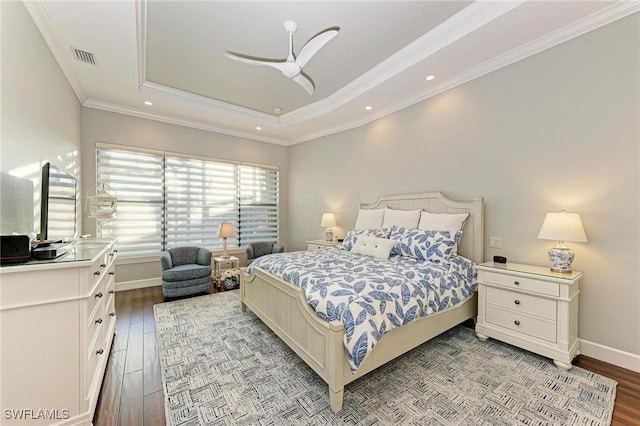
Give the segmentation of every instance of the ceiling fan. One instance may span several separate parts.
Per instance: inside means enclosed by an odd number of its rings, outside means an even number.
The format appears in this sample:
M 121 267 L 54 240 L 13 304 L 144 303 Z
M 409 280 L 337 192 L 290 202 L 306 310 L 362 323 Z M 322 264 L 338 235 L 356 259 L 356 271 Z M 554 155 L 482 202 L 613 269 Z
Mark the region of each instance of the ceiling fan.
M 313 94 L 315 87 L 312 81 L 306 74 L 302 73 L 302 69 L 315 54 L 321 48 L 338 34 L 339 28 L 331 28 L 324 31 L 315 36 L 306 43 L 300 51 L 296 58 L 293 53 L 293 35 L 297 30 L 297 24 L 289 19 L 283 25 L 285 30 L 289 36 L 289 53 L 286 60 L 275 61 L 268 59 L 253 57 L 232 52 L 227 51 L 223 54 L 231 59 L 244 63 L 255 65 L 269 66 L 278 69 L 283 75 L 292 80 L 301 86 L 311 95 Z

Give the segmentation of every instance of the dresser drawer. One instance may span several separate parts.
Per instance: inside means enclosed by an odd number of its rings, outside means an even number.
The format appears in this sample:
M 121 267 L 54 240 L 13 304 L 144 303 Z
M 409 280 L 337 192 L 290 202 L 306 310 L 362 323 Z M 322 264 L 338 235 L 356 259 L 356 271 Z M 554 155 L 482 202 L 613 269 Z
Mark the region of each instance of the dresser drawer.
M 105 308 L 105 317 L 114 316 L 115 314 L 115 291 L 113 281 L 111 281 L 111 285 L 107 287 L 107 296 Z
M 553 321 L 557 320 L 557 303 L 555 300 L 547 299 L 513 291 L 505 290 L 498 288 L 486 287 L 486 303 L 499 307 L 543 317 Z
M 87 386 L 85 390 L 88 396 L 93 390 L 95 381 L 100 379 L 97 368 L 99 361 L 104 357 L 108 357 L 109 355 L 108 351 L 105 346 L 105 335 L 107 327 L 105 321 L 101 324 L 98 324 L 95 335 L 91 341 L 88 350 L 86 354 L 87 358 L 86 369 L 86 382 Z
M 90 289 L 91 291 L 86 299 L 87 309 L 87 315 L 89 316 L 94 311 L 96 306 L 102 301 L 106 301 L 109 295 L 109 290 L 107 289 L 113 290 L 110 286 L 115 280 L 115 265 L 111 264 L 108 269 L 100 273 L 100 275 Z
M 557 283 L 510 275 L 480 270 L 478 280 L 484 282 L 502 286 L 507 288 L 523 290 L 555 297 L 559 297 L 560 293 L 560 285 Z
M 527 315 L 514 312 L 489 305 L 486 310 L 486 321 L 493 324 L 531 336 L 551 342 L 556 342 L 556 322 L 531 317 Z
M 105 312 L 105 304 L 100 300 L 89 316 L 86 326 L 87 326 L 87 337 L 89 342 L 93 342 L 96 338 L 96 334 L 99 330 L 102 324 L 106 323 Z

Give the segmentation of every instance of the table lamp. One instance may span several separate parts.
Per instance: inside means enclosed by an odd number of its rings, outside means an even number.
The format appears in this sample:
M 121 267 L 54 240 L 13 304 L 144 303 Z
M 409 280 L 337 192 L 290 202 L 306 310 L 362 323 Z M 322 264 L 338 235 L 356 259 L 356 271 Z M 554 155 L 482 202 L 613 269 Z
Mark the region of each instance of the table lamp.
M 225 259 L 229 258 L 229 255 L 227 253 L 227 238 L 236 236 L 234 228 L 232 223 L 223 223 L 225 222 L 219 224 L 217 234 L 218 237 L 223 239 L 223 253 L 221 257 Z
M 336 226 L 336 221 L 334 213 L 323 213 L 320 226 L 326 228 L 324 236 L 325 241 L 333 241 L 333 232 L 331 228 Z
M 544 220 L 537 239 L 556 240 L 558 243 L 551 247 L 548 252 L 551 263 L 551 271 L 563 273 L 571 273 L 571 265 L 574 259 L 574 252 L 568 247 L 564 245 L 564 241 L 581 242 L 588 242 L 579 213 L 569 213 L 564 210 L 560 212 L 551 212 L 547 213 Z

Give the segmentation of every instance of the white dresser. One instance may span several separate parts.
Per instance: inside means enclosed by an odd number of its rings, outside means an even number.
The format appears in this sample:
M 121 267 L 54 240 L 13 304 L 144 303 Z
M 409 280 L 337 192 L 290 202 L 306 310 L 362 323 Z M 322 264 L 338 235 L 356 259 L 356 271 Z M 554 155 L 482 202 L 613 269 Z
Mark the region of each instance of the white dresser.
M 331 241 L 319 240 L 309 240 L 311 241 L 307 241 L 308 246 L 307 250 L 314 250 L 323 249 L 331 247 L 335 247 L 339 245 L 341 243 Z
M 487 262 L 478 266 L 478 315 L 476 327 L 476 335 L 483 340 L 491 337 L 553 359 L 554 363 L 560 368 L 567 370 L 571 368 L 571 361 L 579 352 L 578 321 L 579 282 L 583 274 L 575 271 L 567 274 L 551 272 L 549 268 L 511 263 L 504 264 Z
M 0 267 L 0 323 L 1 335 L 0 358 L 1 383 L 0 404 L 1 423 L 25 425 L 36 424 L 91 425 L 115 330 L 115 241 L 88 240 L 73 243 L 68 253 L 54 261 L 32 261 L 25 264 Z

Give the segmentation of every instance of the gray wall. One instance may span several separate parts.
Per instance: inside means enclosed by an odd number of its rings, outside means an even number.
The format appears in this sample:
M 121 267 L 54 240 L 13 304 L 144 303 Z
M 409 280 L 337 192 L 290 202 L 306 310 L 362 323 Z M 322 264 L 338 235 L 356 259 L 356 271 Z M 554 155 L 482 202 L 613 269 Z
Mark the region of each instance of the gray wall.
M 503 249 L 485 249 L 486 260 L 497 254 L 507 256 L 510 261 L 548 266 L 547 250 L 554 242 L 536 239 L 545 212 L 564 209 L 581 213 L 589 243 L 570 243 L 576 254 L 574 269 L 585 272 L 580 295 L 579 338 L 640 355 L 639 196 L 640 149 L 639 27 L 637 14 L 536 55 L 365 126 L 291 147 L 289 151 L 290 175 L 289 201 L 291 248 L 305 248 L 305 240 L 321 237 L 320 218 L 322 211 L 335 211 L 340 227 L 353 226 L 359 202 L 374 202 L 378 195 L 441 190 L 451 198 L 463 200 L 482 195 L 486 202 L 485 236 L 503 237 Z
M 4 234 L 15 232 L 26 233 L 39 231 L 40 188 L 41 166 L 48 161 L 65 170 L 76 177 L 80 177 L 80 156 L 81 140 L 80 133 L 81 107 L 72 89 L 22 3 L 17 1 L 8 2 L 2 1 L 0 5 L 1 11 L 1 51 L 2 71 L 1 75 L 2 115 L 0 158 L 0 176 L 12 176 L 3 180 L 2 203 L 3 217 L 26 213 L 33 217 L 27 221 L 0 222 L 0 232 Z M 16 197 L 15 191 L 33 200 L 26 203 L 4 196 L 7 192 Z M 5 185 L 9 191 L 5 192 Z
M 288 220 L 288 176 L 287 147 L 228 136 L 185 127 L 88 108 L 82 108 L 82 163 L 87 165 L 83 172 L 83 180 L 87 187 L 95 185 L 95 165 L 96 143 L 101 142 L 173 152 L 205 157 L 275 166 L 280 167 L 280 233 L 282 242 L 287 246 L 288 236 L 286 224 Z M 119 264 L 117 271 L 117 281 L 122 282 L 160 277 L 161 271 L 158 259 L 139 264 Z M 95 235 L 95 222 L 84 221 L 83 232 Z

